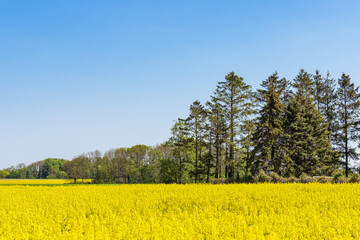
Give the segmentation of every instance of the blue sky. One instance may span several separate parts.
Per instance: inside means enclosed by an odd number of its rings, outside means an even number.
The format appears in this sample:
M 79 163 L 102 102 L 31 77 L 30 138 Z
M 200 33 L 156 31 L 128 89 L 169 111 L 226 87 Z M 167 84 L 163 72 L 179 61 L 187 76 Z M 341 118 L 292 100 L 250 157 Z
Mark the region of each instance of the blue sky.
M 360 1 L 354 1 L 149 1 L 32 1 L 2 0 L 0 7 L 0 169 L 21 163 L 27 164 L 50 157 L 70 159 L 76 155 L 97 149 L 103 152 L 111 148 L 141 144 L 153 145 L 166 141 L 170 134 L 170 129 L 175 119 L 186 116 L 190 104 L 195 100 L 206 101 L 214 90 L 218 81 L 222 81 L 225 75 L 233 70 L 256 88 L 267 76 L 276 71 L 282 76 L 292 79 L 301 67 L 310 72 L 320 69 L 324 74 L 328 69 L 337 79 L 343 71 L 350 75 L 355 83 L 360 84 Z

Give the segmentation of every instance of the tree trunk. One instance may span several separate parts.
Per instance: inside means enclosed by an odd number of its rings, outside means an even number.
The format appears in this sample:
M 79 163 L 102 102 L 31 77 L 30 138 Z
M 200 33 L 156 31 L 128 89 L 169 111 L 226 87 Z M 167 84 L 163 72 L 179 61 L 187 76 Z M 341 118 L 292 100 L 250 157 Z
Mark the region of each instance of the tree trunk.
M 216 164 L 215 171 L 215 178 L 219 178 L 219 154 L 220 150 L 219 152 L 218 136 L 217 135 L 216 144 L 216 162 L 215 166 Z

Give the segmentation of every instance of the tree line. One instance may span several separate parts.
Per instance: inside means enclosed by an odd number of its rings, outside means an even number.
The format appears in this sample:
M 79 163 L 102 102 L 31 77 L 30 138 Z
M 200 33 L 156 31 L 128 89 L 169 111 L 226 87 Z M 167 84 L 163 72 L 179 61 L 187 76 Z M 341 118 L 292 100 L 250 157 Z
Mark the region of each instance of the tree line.
M 47 159 L 40 161 L 35 162 L 27 166 L 22 163 L 11 167 L 6 169 L 0 170 L 0 178 L 24 179 L 61 179 L 66 178 L 67 174 L 63 169 L 64 164 L 68 160 L 53 158 L 47 158 Z
M 38 178 L 55 177 L 67 177 L 75 180 L 92 178 L 96 183 L 172 183 L 209 182 L 213 179 L 225 179 L 230 182 L 241 181 L 263 174 L 273 173 L 282 177 L 298 177 L 302 175 L 317 176 L 328 176 L 340 171 L 347 177 L 352 173 L 358 171 L 355 164 L 358 157 L 357 149 L 360 145 L 360 99 L 359 86 L 355 86 L 350 77 L 344 73 L 336 80 L 328 73 L 324 75 L 317 70 L 313 75 L 302 69 L 292 81 L 280 76 L 275 72 L 262 82 L 260 88 L 255 91 L 245 82 L 244 78 L 232 72 L 226 75 L 224 81 L 219 82 L 209 100 L 203 103 L 197 100 L 190 105 L 188 116 L 176 120 L 171 130 L 171 137 L 164 143 L 154 147 L 139 145 L 128 148 L 111 149 L 102 155 L 99 150 L 78 156 L 70 161 L 63 161 L 50 173 L 39 173 L 39 166 L 36 174 L 22 176 Z M 13 173 L 31 166 L 14 169 L 7 169 L 8 177 Z

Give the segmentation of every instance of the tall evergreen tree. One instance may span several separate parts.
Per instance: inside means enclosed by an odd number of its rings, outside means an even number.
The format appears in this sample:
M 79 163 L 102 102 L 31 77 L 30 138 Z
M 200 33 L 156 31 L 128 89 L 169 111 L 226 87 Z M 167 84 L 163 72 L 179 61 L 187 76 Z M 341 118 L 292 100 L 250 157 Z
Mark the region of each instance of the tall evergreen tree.
M 222 152 L 223 147 L 222 146 L 225 140 L 226 134 L 226 125 L 224 113 L 220 103 L 218 102 L 216 98 L 212 97 L 212 101 L 206 103 L 208 110 L 208 115 L 209 129 L 208 131 L 212 133 L 213 137 L 213 141 L 212 143 L 214 147 L 215 155 L 215 178 L 219 178 L 221 176 L 222 156 L 221 158 L 223 150 Z
M 328 71 L 325 78 L 319 72 L 317 69 L 316 72 L 313 76 L 314 85 L 313 94 L 315 103 L 317 108 L 323 116 L 325 120 L 328 125 L 328 130 L 332 133 L 334 133 L 334 122 L 336 114 L 335 111 L 336 92 L 335 85 L 335 80 L 331 76 Z M 334 139 L 330 133 L 329 138 L 331 141 Z
M 235 141 L 238 134 L 238 128 L 243 117 L 246 116 L 249 106 L 249 97 L 253 96 L 251 95 L 251 86 L 246 84 L 243 78 L 238 76 L 234 72 L 230 72 L 229 74 L 225 76 L 225 82 L 219 82 L 214 96 L 221 104 L 224 110 L 225 118 L 227 122 L 227 133 L 228 137 L 227 142 L 229 146 L 229 150 L 227 160 L 226 172 L 225 174 L 229 179 L 234 179 L 235 167 Z
M 247 106 L 243 114 L 243 118 L 240 124 L 239 133 L 240 131 L 240 136 L 239 143 L 241 147 L 239 152 L 242 157 L 241 162 L 239 162 L 239 166 L 244 166 L 246 176 L 250 170 L 250 166 L 252 163 L 251 159 L 253 149 L 255 145 L 253 138 L 254 133 L 256 128 L 256 119 L 258 112 L 258 100 L 255 92 L 249 91 L 249 98 L 247 102 Z M 238 170 L 239 177 L 240 175 Z
M 258 92 L 259 100 L 262 105 L 253 140 L 255 142 L 253 166 L 252 172 L 262 169 L 265 171 L 273 171 L 279 174 L 282 174 L 282 162 L 284 158 L 284 141 L 283 118 L 285 107 L 285 105 L 281 99 L 285 89 L 284 79 L 280 79 L 276 72 L 263 81 L 261 85 L 263 89 L 259 89 Z
M 211 111 L 208 107 L 209 102 L 206 103 L 207 108 L 205 110 L 206 121 L 204 127 L 204 142 L 207 151 L 201 159 L 204 167 L 203 172 L 206 176 L 206 183 L 210 182 L 210 177 L 212 168 L 215 167 L 214 163 L 214 159 L 213 150 L 215 139 L 215 133 L 214 129 L 213 122 L 211 122 Z
M 293 95 L 287 107 L 285 122 L 284 126 L 288 139 L 286 149 L 289 161 L 288 164 L 292 164 L 292 168 L 289 168 L 289 173 L 292 173 L 298 176 L 304 173 L 312 175 L 317 174 L 321 174 L 322 168 L 326 166 L 328 162 L 332 162 L 334 153 L 331 149 L 331 145 L 328 137 L 330 133 L 324 119 L 318 110 L 317 110 L 312 98 L 313 84 L 310 73 L 309 74 L 302 69 L 294 80 L 293 85 L 296 91 Z
M 334 139 L 334 135 L 336 131 L 334 127 L 335 127 L 336 111 L 335 106 L 336 108 L 336 83 L 334 78 L 330 78 L 332 77 L 328 71 L 327 74 L 325 78 L 324 77 L 323 87 L 323 91 L 322 100 L 320 104 L 320 111 L 324 117 L 326 122 L 328 125 L 328 129 L 331 133 L 330 137 L 330 141 L 333 143 Z
M 205 112 L 204 106 L 197 100 L 193 102 L 193 103 L 190 107 L 190 114 L 188 118 L 186 120 L 189 127 L 189 131 L 194 141 L 195 162 L 194 163 L 194 171 L 193 176 L 194 174 L 195 183 L 197 183 L 199 175 L 201 172 L 201 168 L 199 165 L 200 161 L 199 161 L 202 156 L 201 150 L 203 145 L 204 131 L 206 117 Z
M 313 93 L 314 99 L 317 109 L 318 110 L 320 111 L 321 107 L 320 107 L 323 102 L 324 90 L 324 80 L 322 76 L 319 71 L 320 70 L 316 70 L 315 75 L 313 75 L 314 89 Z
M 354 160 L 358 159 L 358 155 L 356 151 L 355 142 L 360 139 L 359 124 L 360 104 L 360 100 L 359 87 L 355 87 L 354 83 L 351 83 L 351 79 L 350 76 L 343 73 L 341 77 L 338 81 L 337 100 L 336 102 L 337 108 L 336 107 L 337 112 L 336 127 L 335 140 L 337 148 L 342 154 L 346 161 L 344 161 L 346 177 L 348 177 L 349 173 L 349 164 L 350 158 Z
M 301 96 L 305 98 L 305 102 L 309 102 L 313 103 L 313 100 L 312 95 L 314 91 L 314 83 L 312 79 L 312 75 L 308 73 L 303 69 L 302 68 L 299 72 L 299 74 L 297 75 L 292 83 L 292 85 L 295 89 L 296 91 L 295 96 Z
M 175 159 L 176 163 L 176 169 L 175 173 L 176 177 L 176 183 L 182 183 L 186 182 L 185 178 L 187 173 L 188 167 L 191 161 L 193 153 L 192 144 L 192 139 L 189 133 L 189 129 L 187 123 L 183 119 L 178 119 L 174 124 L 171 130 L 172 135 L 168 142 L 168 143 L 173 149 L 173 155 Z

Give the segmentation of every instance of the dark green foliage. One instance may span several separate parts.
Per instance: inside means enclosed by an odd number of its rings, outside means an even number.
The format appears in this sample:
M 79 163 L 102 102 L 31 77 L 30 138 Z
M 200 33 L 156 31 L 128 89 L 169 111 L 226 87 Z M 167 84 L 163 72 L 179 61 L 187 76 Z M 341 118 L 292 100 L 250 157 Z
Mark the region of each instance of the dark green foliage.
M 335 174 L 333 177 L 332 182 L 335 183 L 346 183 L 347 181 L 345 177 L 341 174 L 339 173 L 340 174 Z
M 176 179 L 176 183 L 184 183 L 189 181 L 189 175 L 190 171 L 194 171 L 192 168 L 194 161 L 194 155 L 193 140 L 189 133 L 189 127 L 185 121 L 180 119 L 174 123 L 174 125 L 171 130 L 172 135 L 167 144 L 172 147 L 173 162 L 174 160 L 176 167 L 174 174 Z
M 90 169 L 91 163 L 89 158 L 83 155 L 79 155 L 81 156 L 76 157 L 71 161 L 66 162 L 64 166 L 67 176 L 68 179 L 73 179 L 75 184 L 76 183 L 78 179 L 82 179 L 82 180 L 91 178 L 90 177 Z
M 299 178 L 301 183 L 308 183 L 315 182 L 315 179 L 309 176 L 305 173 L 302 173 Z
M 335 79 L 334 79 L 330 77 L 330 73 L 328 72 L 325 78 L 321 78 L 323 79 L 323 83 L 321 85 L 322 92 L 320 96 L 321 96 L 319 100 L 320 111 L 324 117 L 327 124 L 328 124 L 328 128 L 329 132 L 331 132 L 330 140 L 333 142 L 336 129 L 335 130 L 336 110 L 336 84 Z
M 286 182 L 289 183 L 299 183 L 300 181 L 301 180 L 295 177 L 290 177 L 286 179 Z
M 211 155 L 211 160 L 209 157 L 208 161 L 214 161 L 214 174 L 215 178 L 219 178 L 222 174 L 222 170 L 221 166 L 223 165 L 222 157 L 223 149 L 223 145 L 226 139 L 226 125 L 225 114 L 221 105 L 216 98 L 212 97 L 211 102 L 206 102 L 207 110 L 207 132 L 209 140 L 209 151 Z M 207 162 L 208 166 L 212 164 L 211 162 Z
M 253 137 L 253 141 L 256 145 L 253 151 L 252 174 L 261 169 L 265 171 L 273 171 L 281 175 L 285 171 L 284 167 L 287 167 L 283 163 L 285 156 L 284 147 L 284 143 L 286 140 L 283 125 L 283 118 L 285 107 L 285 103 L 280 99 L 285 90 L 284 85 L 285 79 L 280 79 L 277 73 L 274 74 L 267 78 L 261 85 L 263 89 L 258 89 L 258 97 L 261 107 L 255 133 Z
M 260 170 L 257 177 L 258 181 L 258 182 L 263 183 L 267 182 L 271 182 L 271 177 L 266 174 L 263 170 Z
M 270 175 L 271 181 L 271 182 L 276 183 L 284 183 L 285 181 L 285 179 L 280 176 L 275 172 L 270 172 L 269 177 Z
M 350 178 L 349 181 L 351 183 L 360 183 L 360 174 L 357 173 L 353 173 Z
M 203 167 L 200 160 L 202 157 L 202 149 L 204 145 L 205 130 L 206 112 L 203 105 L 199 101 L 195 101 L 190 107 L 190 112 L 189 116 L 186 120 L 186 124 L 187 124 L 190 136 L 192 139 L 193 146 L 195 154 L 194 165 L 194 169 L 191 175 L 195 176 L 194 177 L 194 182 L 197 183 L 199 176 L 203 171 Z
M 177 179 L 176 178 L 176 174 L 177 166 L 175 162 L 173 160 L 164 158 L 166 159 L 164 159 L 160 160 L 160 182 L 163 183 L 169 184 L 172 183 L 176 183 Z
M 146 182 L 145 177 L 141 172 L 145 173 L 146 172 L 144 168 L 149 164 L 149 147 L 144 145 L 136 145 L 128 149 L 128 156 L 130 164 L 130 170 L 129 174 L 130 182 L 133 183 L 144 183 Z
M 9 171 L 4 170 L 0 170 L 0 178 L 7 178 L 10 173 Z
M 294 174 L 298 176 L 304 173 L 311 175 L 317 175 L 322 174 L 323 167 L 328 165 L 334 161 L 335 152 L 331 150 L 331 145 L 329 141 L 329 137 L 330 133 L 323 117 L 317 109 L 311 96 L 313 90 L 311 76 L 303 70 L 301 70 L 295 79 L 293 85 L 296 91 L 291 98 L 286 110 L 284 128 L 287 135 L 287 140 L 285 150 L 287 155 L 286 160 L 288 174 Z
M 255 177 L 249 174 L 247 174 L 242 177 L 240 179 L 239 183 L 257 183 L 258 181 L 259 180 Z
M 46 159 L 26 166 L 22 164 L 0 171 L 0 178 L 70 178 L 75 182 L 79 179 L 93 179 L 93 183 L 179 183 L 248 183 L 267 182 L 282 183 L 299 182 L 306 183 L 314 181 L 340 183 L 348 181 L 359 182 L 360 176 L 354 173 L 350 179 L 342 175 L 343 170 L 347 177 L 350 172 L 351 160 L 356 160 L 358 156 L 356 151 L 360 140 L 360 99 L 359 88 L 354 85 L 348 75 L 343 74 L 339 80 L 337 90 L 334 79 L 328 73 L 324 78 L 319 71 L 312 75 L 301 69 L 298 75 L 291 83 L 284 78 L 280 78 L 276 72 L 267 78 L 255 94 L 249 85 L 245 84 L 244 79 L 232 72 L 225 76 L 225 81 L 218 83 L 214 95 L 204 106 L 198 101 L 193 102 L 190 107 L 189 115 L 183 119 L 179 118 L 171 129 L 171 137 L 166 143 L 153 147 L 138 145 L 128 148 L 111 149 L 102 154 L 98 151 L 80 155 L 69 161 L 58 159 Z M 340 160 L 341 155 L 344 161 L 342 166 Z
M 324 80 L 322 76 L 319 71 L 317 69 L 315 75 L 313 75 L 313 81 L 314 85 L 313 94 L 314 102 L 316 106 L 317 110 L 319 110 L 320 112 L 321 106 L 321 105 L 324 101 L 324 91 L 325 89 Z
M 234 179 L 235 175 L 235 169 L 236 161 L 235 157 L 236 139 L 241 133 L 239 130 L 239 128 L 242 123 L 243 118 L 247 115 L 251 114 L 250 111 L 252 108 L 253 93 L 251 91 L 251 86 L 246 84 L 243 78 L 238 76 L 234 72 L 230 72 L 229 74 L 225 76 L 225 82 L 219 82 L 216 89 L 214 99 L 221 104 L 225 119 L 227 128 L 226 136 L 227 136 L 226 142 L 228 146 L 228 155 L 226 155 L 226 170 L 225 174 L 227 178 Z
M 215 178 L 211 180 L 211 184 L 225 184 L 226 183 L 226 179 L 224 178 Z
M 111 169 L 110 164 L 112 160 L 112 159 L 105 155 L 104 157 L 100 158 L 98 158 L 96 162 L 94 164 L 95 170 L 93 180 L 94 183 L 114 183 L 115 174 Z
M 94 163 L 95 168 L 94 177 L 94 182 L 97 183 L 155 183 L 159 182 L 159 173 L 161 169 L 161 161 L 163 158 L 163 154 L 160 150 L 160 146 L 153 148 L 143 145 L 136 145 L 130 148 L 126 148 L 112 149 L 106 152 L 103 157 L 98 158 Z
M 33 163 L 26 167 L 25 164 L 20 164 L 15 167 L 8 168 L 3 170 L 3 178 L 22 179 L 61 179 L 66 178 L 66 174 L 64 169 L 64 165 L 67 161 L 63 159 L 51 158 L 47 158 L 47 159 Z

